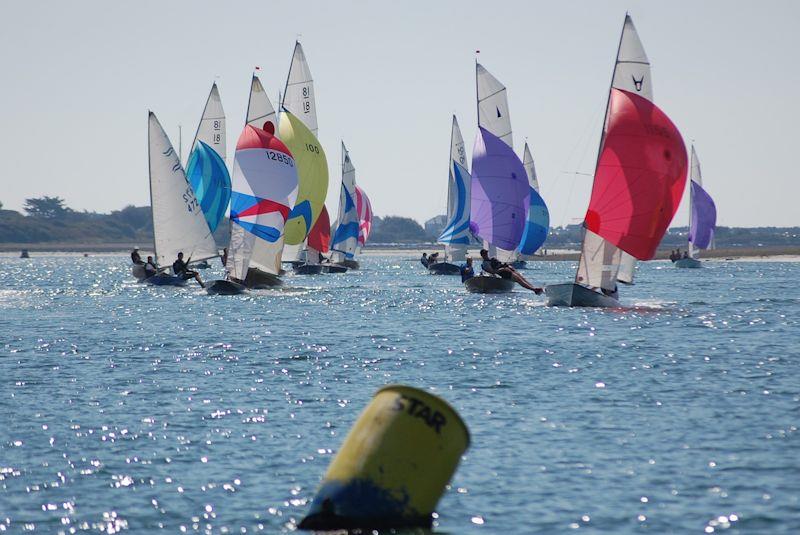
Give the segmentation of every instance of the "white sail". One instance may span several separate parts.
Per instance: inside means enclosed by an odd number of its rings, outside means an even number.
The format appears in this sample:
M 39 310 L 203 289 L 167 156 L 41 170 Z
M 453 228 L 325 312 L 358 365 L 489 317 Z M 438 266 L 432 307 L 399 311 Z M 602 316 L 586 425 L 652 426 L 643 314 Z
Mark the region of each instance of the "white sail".
M 331 248 L 338 263 L 346 259 L 352 259 L 355 254 L 358 242 L 359 218 L 356 203 L 356 171 L 348 152 L 343 141 L 341 145 L 342 153 L 342 183 L 340 193 L 339 211 L 337 217 L 336 230 L 332 237 Z
M 445 258 L 452 262 L 465 260 L 470 237 L 469 225 L 470 221 L 471 179 L 468 169 L 467 155 L 463 138 L 457 120 L 454 114 L 452 123 L 448 181 L 448 197 L 446 225 L 438 239 L 439 242 L 445 244 Z
M 212 87 L 193 141 L 191 150 L 193 151 L 197 144 L 201 141 L 210 147 L 225 161 L 226 157 L 226 124 L 225 115 L 218 89 L 215 82 Z
M 281 106 L 300 119 L 313 134 L 318 138 L 318 130 L 313 81 L 303 49 L 300 43 L 296 42 Z
M 592 287 L 601 287 L 608 290 L 614 290 L 617 281 L 632 284 L 636 265 L 636 259 L 592 232 L 587 231 L 582 248 L 582 256 L 576 281 Z M 626 14 L 620 39 L 618 52 L 613 73 L 611 87 L 635 93 L 651 101 L 653 93 L 650 64 L 631 18 Z M 605 117 L 598 158 L 601 152 L 608 120 L 607 116 Z M 614 270 L 604 269 L 614 259 L 619 264 Z M 608 279 L 613 272 L 614 280 Z
M 247 111 L 246 124 L 262 129 L 273 135 L 277 130 L 277 115 L 262 84 L 257 76 L 253 75 L 252 79 Z M 284 240 L 282 235 L 275 243 L 257 239 L 252 241 L 251 249 L 248 253 L 249 262 L 248 266 L 253 267 L 274 275 L 279 275 L 281 267 L 281 259 L 284 248 Z M 242 233 L 241 229 L 235 229 L 232 225 L 232 232 L 236 231 Z
M 539 186 L 538 179 L 536 173 L 534 162 L 528 143 L 526 142 L 524 147 L 523 156 L 523 165 L 526 171 L 530 185 L 535 191 L 539 192 Z
M 277 115 L 258 77 L 253 75 L 251 83 L 251 89 L 249 98 L 247 111 L 246 124 L 263 129 L 268 132 L 273 133 L 277 131 Z M 268 123 L 272 124 L 271 132 Z
M 154 238 L 157 264 L 169 266 L 177 257 L 178 252 L 184 252 L 184 259 L 198 261 L 218 256 L 214 239 L 205 217 L 188 181 L 178 156 L 154 113 L 149 112 L 148 142 L 150 186 Z
M 691 232 L 691 220 L 693 211 L 694 201 L 693 189 L 691 186 L 692 181 L 702 187 L 702 179 L 699 160 L 696 153 L 694 146 L 693 144 L 691 148 L 690 179 L 688 183 L 690 199 L 689 214 L 689 229 Z M 698 256 L 695 247 L 690 239 L 688 242 L 688 250 L 690 258 L 695 258 Z
M 476 79 L 478 106 L 478 124 L 513 148 L 512 131 L 510 120 L 506 88 L 490 73 L 480 64 L 476 63 Z

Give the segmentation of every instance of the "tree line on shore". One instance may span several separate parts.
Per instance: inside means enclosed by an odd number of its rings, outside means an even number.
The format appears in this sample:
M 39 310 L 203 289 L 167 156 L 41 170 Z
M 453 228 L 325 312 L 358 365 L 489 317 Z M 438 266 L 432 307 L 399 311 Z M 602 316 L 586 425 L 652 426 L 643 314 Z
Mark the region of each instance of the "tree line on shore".
M 58 197 L 27 198 L 23 208 L 25 213 L 3 209 L 0 202 L 0 243 L 35 244 L 66 242 L 77 243 L 151 243 L 153 239 L 151 211 L 149 206 L 138 207 L 130 205 L 107 214 L 74 210 L 66 206 L 65 201 Z M 796 245 L 800 242 L 800 227 L 718 227 L 715 236 L 716 246 L 725 248 Z M 425 244 L 435 242 L 440 229 L 425 229 L 413 219 L 399 216 L 376 217 L 373 222 L 370 244 Z M 545 247 L 552 248 L 577 248 L 582 240 L 582 226 L 577 224 L 551 228 Z M 662 248 L 684 247 L 687 242 L 687 227 L 672 227 L 662 241 Z M 221 224 L 215 233 L 219 243 L 225 243 L 229 228 L 227 220 Z

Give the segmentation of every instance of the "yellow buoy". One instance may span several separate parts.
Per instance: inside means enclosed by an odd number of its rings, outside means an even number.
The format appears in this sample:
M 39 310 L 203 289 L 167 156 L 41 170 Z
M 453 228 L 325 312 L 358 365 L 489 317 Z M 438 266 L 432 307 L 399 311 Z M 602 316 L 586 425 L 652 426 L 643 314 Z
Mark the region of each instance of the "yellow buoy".
M 380 389 L 354 425 L 327 471 L 314 499 L 310 512 L 298 526 L 302 529 L 337 529 L 430 526 L 434 509 L 456 469 L 461 456 L 470 442 L 468 429 L 454 409 L 443 400 L 425 391 L 408 386 L 392 385 Z

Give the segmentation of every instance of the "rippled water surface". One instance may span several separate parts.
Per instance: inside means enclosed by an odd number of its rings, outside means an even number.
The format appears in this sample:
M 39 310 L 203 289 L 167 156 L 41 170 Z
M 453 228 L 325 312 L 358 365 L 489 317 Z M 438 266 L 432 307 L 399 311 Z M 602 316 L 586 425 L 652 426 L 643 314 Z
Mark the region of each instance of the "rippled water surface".
M 549 533 L 570 531 L 712 533 L 800 533 L 800 313 L 800 264 L 785 262 L 707 262 L 703 270 L 679 270 L 659 261 L 641 267 L 637 286 L 623 288 L 623 310 L 554 309 L 544 306 L 543 299 L 521 289 L 507 296 L 469 295 L 455 278 L 430 276 L 411 258 L 365 257 L 361 271 L 338 275 L 287 278 L 286 288 L 238 297 L 209 297 L 196 286 L 179 289 L 134 284 L 123 256 L 37 256 L 29 260 L 0 258 L 0 531 L 202 531 L 238 533 L 291 531 L 306 511 L 317 484 L 358 413 L 382 384 L 403 383 L 427 389 L 451 402 L 469 426 L 473 442 L 438 507 L 437 533 Z M 565 282 L 572 277 L 574 263 L 540 262 L 524 273 L 538 282 Z

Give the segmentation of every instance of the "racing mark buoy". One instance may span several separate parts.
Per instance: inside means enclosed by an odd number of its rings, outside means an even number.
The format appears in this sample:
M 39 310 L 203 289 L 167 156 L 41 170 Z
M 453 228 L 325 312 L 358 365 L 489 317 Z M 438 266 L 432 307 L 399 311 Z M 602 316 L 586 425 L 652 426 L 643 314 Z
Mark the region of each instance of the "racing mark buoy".
M 419 527 L 431 527 L 434 509 L 456 469 L 462 454 L 468 448 L 470 439 L 467 427 L 453 408 L 443 400 L 425 391 L 408 386 L 392 385 L 380 389 L 355 423 L 338 453 L 330 464 L 308 514 L 299 524 L 300 529 L 319 530 Z

